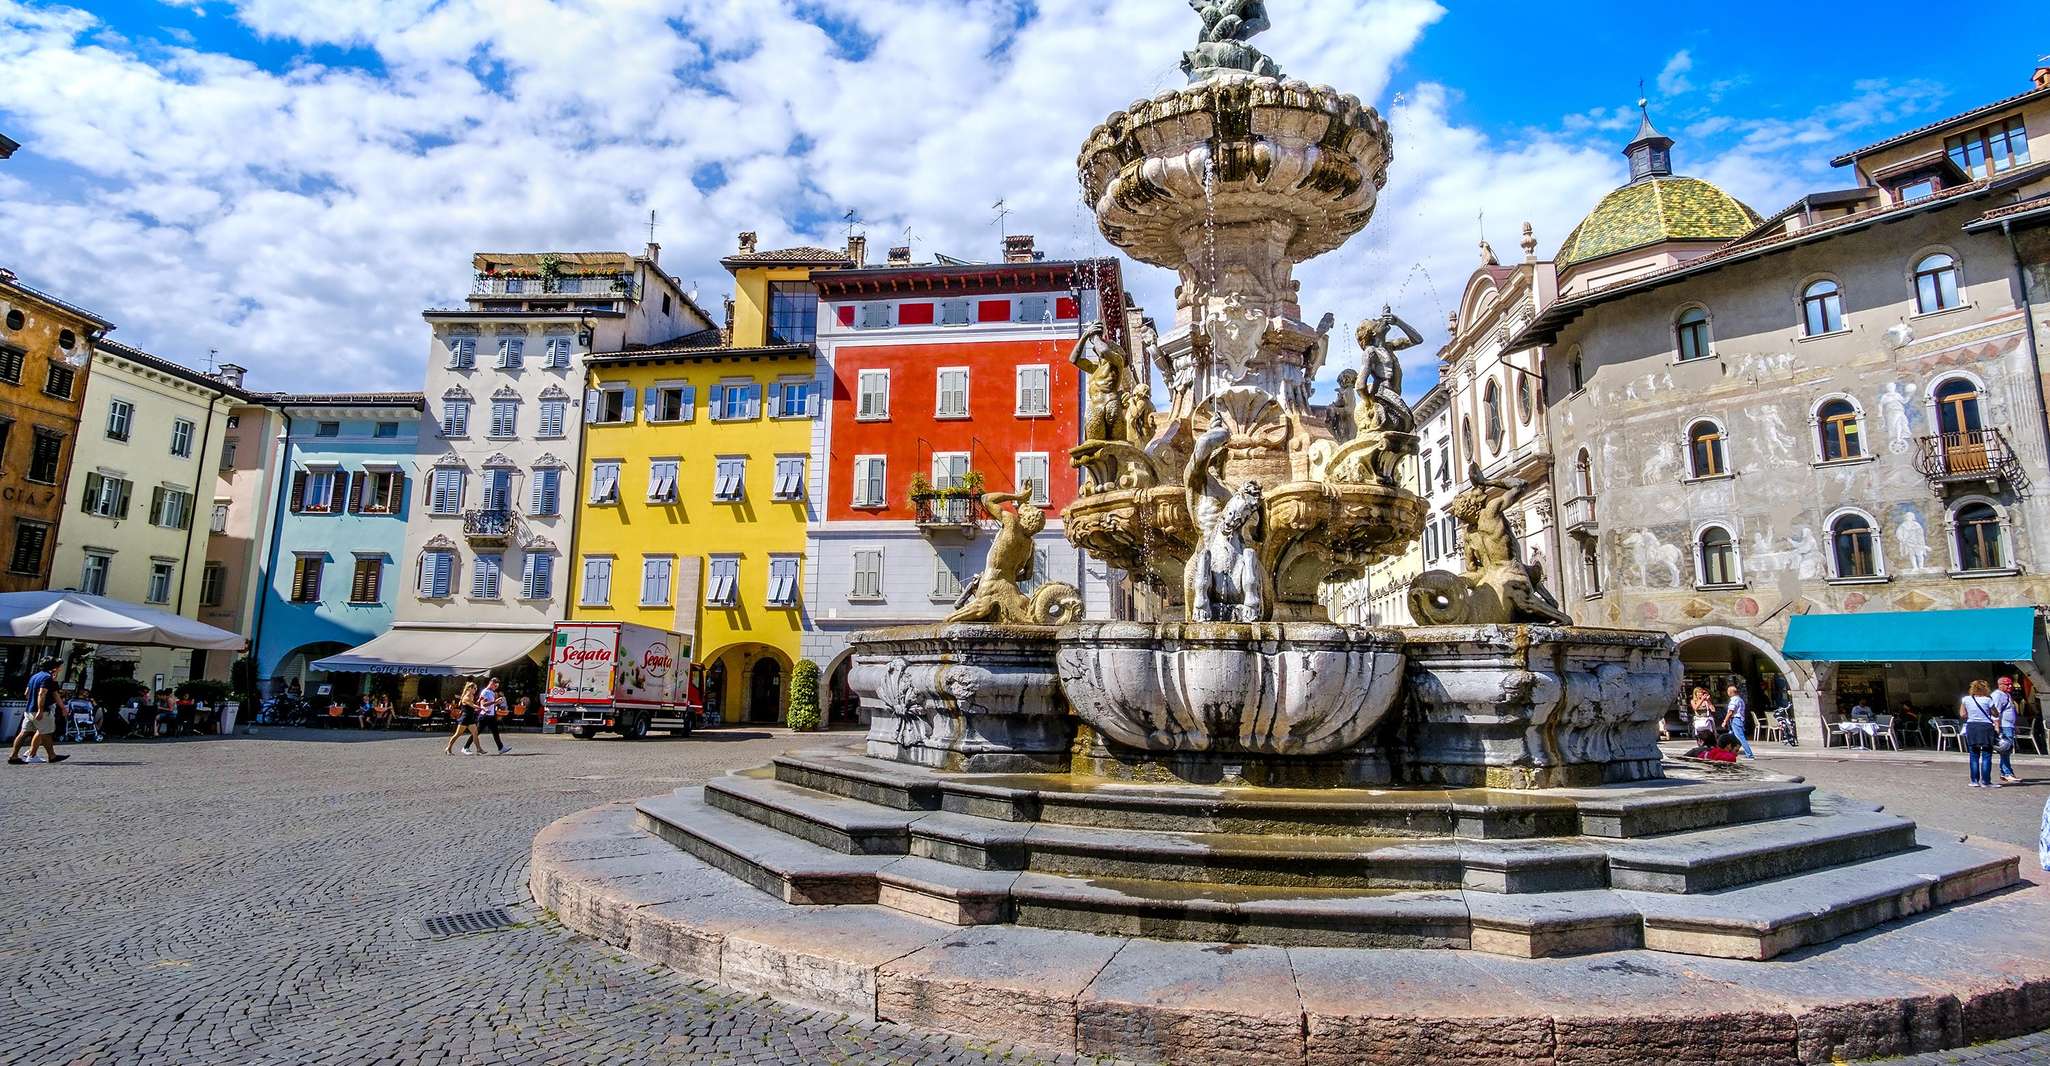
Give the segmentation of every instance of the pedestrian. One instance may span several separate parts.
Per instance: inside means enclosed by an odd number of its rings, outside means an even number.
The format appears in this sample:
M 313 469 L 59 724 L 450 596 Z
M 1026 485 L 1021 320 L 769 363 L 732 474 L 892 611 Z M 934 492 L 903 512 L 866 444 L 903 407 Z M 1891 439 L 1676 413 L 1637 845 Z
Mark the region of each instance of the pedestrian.
M 1702 732 L 1714 733 L 1714 708 L 1708 689 L 1703 686 L 1696 686 L 1693 690 L 1690 703 L 1690 732 L 1698 737 Z
M 1994 739 L 1996 730 L 1997 709 L 1989 695 L 1989 688 L 1984 680 L 1975 680 L 1970 683 L 1968 694 L 1961 703 L 1960 714 L 1964 721 L 1965 741 L 1969 761 L 1970 787 L 2001 787 L 1999 782 L 1992 780 Z
M 499 719 L 503 705 L 503 699 L 500 693 L 498 679 L 490 678 L 479 698 L 478 715 L 480 729 L 488 728 L 496 745 L 496 754 L 503 755 L 511 750 L 502 739 L 499 728 Z M 476 739 L 478 749 L 481 753 L 481 734 L 472 734 Z
M 472 745 L 478 742 L 478 724 L 477 687 L 474 682 L 467 682 L 456 702 L 455 714 L 457 725 L 447 744 L 447 754 L 456 754 L 456 740 L 463 739 L 463 754 L 482 754 L 481 748 L 473 749 Z
M 2011 760 L 2016 740 L 2019 717 L 2019 706 L 2015 694 L 2013 676 L 2003 676 L 1998 679 L 1997 688 L 1991 696 L 1997 711 L 1997 726 L 1996 751 L 1998 755 L 2000 781 L 2007 783 L 2018 783 L 2019 779 L 2014 773 Z
M 1746 731 L 1747 706 L 1738 686 L 1732 683 L 1726 689 L 1727 699 L 1723 722 L 1724 731 L 1734 736 L 1745 757 L 1755 759 L 1755 754 L 1749 746 Z
M 55 658 L 44 658 L 37 663 L 37 670 L 31 677 L 25 691 L 27 703 L 22 726 L 10 749 L 9 764 L 19 765 L 32 761 L 46 761 L 36 755 L 39 746 L 46 754 L 48 763 L 55 764 L 66 760 L 68 756 L 58 753 L 54 745 L 59 726 L 56 679 L 53 674 L 59 664 Z M 22 758 L 20 752 L 25 740 L 28 746 L 29 759 Z

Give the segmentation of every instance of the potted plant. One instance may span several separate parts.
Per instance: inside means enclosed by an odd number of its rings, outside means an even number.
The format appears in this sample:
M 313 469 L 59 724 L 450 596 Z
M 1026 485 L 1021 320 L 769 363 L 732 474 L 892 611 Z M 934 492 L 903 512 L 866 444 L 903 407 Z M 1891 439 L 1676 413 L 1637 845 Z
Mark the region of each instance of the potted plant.
M 793 669 L 791 680 L 787 723 L 793 731 L 811 731 L 820 728 L 820 710 L 818 696 L 820 669 L 817 663 L 807 659 L 797 661 Z

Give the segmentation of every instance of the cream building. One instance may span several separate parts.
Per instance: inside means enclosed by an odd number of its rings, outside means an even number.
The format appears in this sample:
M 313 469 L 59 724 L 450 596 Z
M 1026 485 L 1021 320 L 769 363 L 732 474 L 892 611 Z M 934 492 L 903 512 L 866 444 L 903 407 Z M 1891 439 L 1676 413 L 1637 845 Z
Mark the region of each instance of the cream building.
M 278 434 L 282 418 L 273 408 L 254 402 L 233 405 L 227 416 L 217 472 L 210 496 L 202 508 L 209 535 L 199 594 L 199 620 L 233 632 L 253 635 L 258 614 L 256 603 L 262 584 L 259 573 L 276 516 L 273 438 Z M 230 680 L 230 657 L 209 656 L 208 677 L 219 680 Z M 224 363 L 218 375 L 225 383 L 240 386 L 244 367 Z
M 78 442 L 65 489 L 65 507 L 52 564 L 51 585 L 143 604 L 198 619 L 208 542 L 208 517 L 229 414 L 251 397 L 235 385 L 117 342 L 101 339 L 95 345 L 84 397 Z M 229 654 L 110 646 L 101 648 L 97 676 L 130 669 L 142 683 L 173 685 L 193 677 L 221 674 L 209 659 L 232 660 Z

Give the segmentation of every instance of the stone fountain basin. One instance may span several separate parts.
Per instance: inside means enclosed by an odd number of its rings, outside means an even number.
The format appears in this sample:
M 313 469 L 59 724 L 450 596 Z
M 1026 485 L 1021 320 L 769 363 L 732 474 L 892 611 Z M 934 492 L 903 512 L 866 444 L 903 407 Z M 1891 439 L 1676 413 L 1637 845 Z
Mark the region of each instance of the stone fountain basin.
M 1405 661 L 1400 636 L 1392 631 L 1317 622 L 1245 623 L 1082 622 L 1061 627 L 1055 639 L 1061 686 L 1073 711 L 1109 741 L 1127 748 L 1164 753 L 1205 752 L 1275 756 L 1314 756 L 1346 751 L 1366 740 L 1396 703 L 1403 683 Z

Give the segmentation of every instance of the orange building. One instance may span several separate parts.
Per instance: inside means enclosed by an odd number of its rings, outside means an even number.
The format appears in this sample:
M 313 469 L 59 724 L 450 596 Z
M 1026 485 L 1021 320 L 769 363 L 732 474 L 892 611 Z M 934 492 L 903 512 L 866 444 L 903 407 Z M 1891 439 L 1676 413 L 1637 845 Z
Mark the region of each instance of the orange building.
M 94 314 L 23 284 L 9 271 L 0 270 L 0 563 L 0 591 L 41 590 L 50 586 L 50 565 L 64 502 L 62 497 L 76 441 L 93 343 L 113 325 Z

